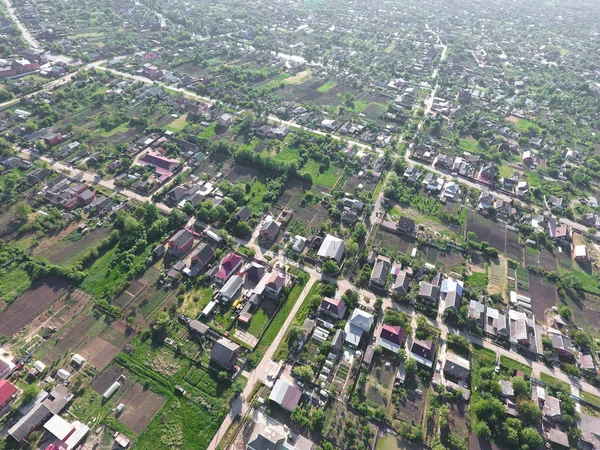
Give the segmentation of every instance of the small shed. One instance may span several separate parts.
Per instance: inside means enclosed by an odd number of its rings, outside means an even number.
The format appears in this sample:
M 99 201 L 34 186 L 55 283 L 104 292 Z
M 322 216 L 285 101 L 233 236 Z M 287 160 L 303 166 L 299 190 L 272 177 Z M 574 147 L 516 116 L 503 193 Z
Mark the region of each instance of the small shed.
M 84 357 L 79 354 L 74 354 L 71 360 L 76 366 L 81 367 L 82 367 L 86 360 Z
M 70 378 L 71 374 L 71 373 L 64 369 L 59 369 L 56 374 L 56 378 L 63 381 L 66 381 Z

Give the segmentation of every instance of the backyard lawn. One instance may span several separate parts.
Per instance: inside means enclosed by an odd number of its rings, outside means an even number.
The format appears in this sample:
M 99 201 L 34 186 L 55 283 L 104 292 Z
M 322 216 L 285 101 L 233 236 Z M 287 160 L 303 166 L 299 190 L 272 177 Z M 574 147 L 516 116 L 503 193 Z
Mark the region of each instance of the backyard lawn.
M 330 80 L 316 90 L 322 93 L 327 93 L 337 85 L 337 82 L 332 80 Z

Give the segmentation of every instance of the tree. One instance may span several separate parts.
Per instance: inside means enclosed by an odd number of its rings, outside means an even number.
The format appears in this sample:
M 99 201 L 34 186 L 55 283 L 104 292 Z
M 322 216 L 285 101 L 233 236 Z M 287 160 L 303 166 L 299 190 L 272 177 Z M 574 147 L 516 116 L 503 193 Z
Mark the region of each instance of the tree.
M 523 445 L 527 445 L 530 450 L 533 450 L 542 446 L 543 444 L 543 440 L 537 430 L 533 428 L 524 428 L 521 433 L 521 440 Z
M 231 378 L 227 371 L 219 371 L 217 375 L 217 380 L 219 384 L 225 384 L 229 382 Z
M 482 421 L 479 421 L 476 425 L 474 430 L 477 435 L 478 436 L 483 439 L 490 439 L 491 435 L 491 431 L 489 427 L 486 422 Z
M 161 336 L 166 334 L 171 324 L 171 320 L 167 312 L 162 311 L 158 315 L 152 327 L 152 332 L 155 337 Z
M 410 358 L 405 361 L 405 365 L 404 366 L 407 376 L 412 376 L 416 373 L 417 369 L 417 365 L 415 360 L 411 358 Z
M 173 208 L 170 213 L 168 219 L 169 229 L 173 230 L 182 226 L 186 224 L 188 220 L 187 215 L 183 211 Z
M 537 405 L 532 401 L 524 401 L 519 404 L 519 410 L 522 416 L 525 423 L 528 424 L 536 424 L 540 421 L 542 413 Z
M 572 316 L 572 312 L 571 308 L 566 305 L 564 305 L 559 308 L 559 314 L 562 318 L 568 320 L 569 322 Z
M 28 218 L 32 211 L 28 203 L 24 201 L 19 201 L 13 206 L 12 211 L 15 217 L 21 222 L 27 222 Z
M 525 398 L 529 397 L 530 391 L 528 384 L 523 378 L 519 377 L 514 377 L 512 380 L 514 392 L 517 398 Z
M 338 264 L 335 260 L 331 259 L 329 259 L 323 263 L 322 269 L 325 274 L 331 276 L 336 276 L 338 273 L 340 269 Z
M 293 370 L 293 374 L 297 377 L 303 380 L 307 381 L 311 381 L 314 377 L 314 372 L 312 368 L 312 367 L 306 365 L 304 366 L 298 366 Z
M 320 432 L 323 428 L 325 420 L 325 412 L 321 409 L 316 409 L 311 415 L 311 428 L 313 431 Z
M 23 390 L 21 397 L 21 404 L 24 405 L 28 404 L 30 402 L 36 398 L 40 391 L 40 390 L 39 386 L 35 384 L 31 384 L 31 385 L 26 386 Z

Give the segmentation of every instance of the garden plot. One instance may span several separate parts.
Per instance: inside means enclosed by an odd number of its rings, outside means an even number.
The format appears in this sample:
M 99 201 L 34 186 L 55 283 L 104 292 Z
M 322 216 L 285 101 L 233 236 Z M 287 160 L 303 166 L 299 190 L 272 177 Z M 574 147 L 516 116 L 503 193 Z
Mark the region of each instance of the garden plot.
M 363 443 L 363 448 L 372 448 L 373 443 L 373 439 L 376 429 L 372 423 L 362 426 L 359 421 L 359 417 L 348 409 L 346 404 L 337 400 L 329 401 L 326 411 L 326 416 L 323 431 L 323 436 L 338 447 L 344 449 L 349 448 L 359 442 Z
M 413 239 L 406 236 L 402 236 L 379 229 L 376 235 L 375 244 L 376 247 L 383 248 L 393 252 L 399 251 L 404 254 L 409 255 L 417 242 Z
M 491 260 L 489 266 L 489 281 L 488 290 L 490 294 L 503 294 L 506 292 L 507 284 L 507 272 L 506 259 L 499 256 L 497 260 Z
M 427 403 L 427 387 L 422 384 L 418 379 L 414 378 L 406 388 L 406 397 L 399 402 L 393 410 L 393 417 L 394 421 L 398 421 L 398 420 L 409 423 L 420 424 L 425 406 Z M 417 388 L 421 390 L 422 394 L 416 392 Z
M 40 251 L 39 255 L 47 259 L 54 264 L 59 264 L 63 265 L 71 262 L 105 238 L 110 234 L 110 228 L 100 228 L 83 235 L 76 231 L 80 238 L 76 240 L 68 237 L 60 240 L 54 244 Z
M 476 237 L 474 240 L 479 243 L 484 242 L 488 242 L 490 246 L 494 247 L 501 252 L 505 252 L 506 242 L 506 236 L 507 232 L 504 224 L 493 221 L 471 211 L 467 211 L 467 231 L 475 233 Z
M 36 282 L 30 289 L 25 292 L 9 305 L 0 315 L 0 333 L 8 336 L 12 336 L 26 326 L 30 325 L 34 319 L 44 312 L 48 311 L 52 304 L 68 291 L 68 289 L 71 285 L 69 281 L 51 277 L 46 277 Z
M 530 291 L 530 295 L 532 303 L 532 310 L 535 317 L 540 321 L 544 321 L 545 315 L 545 311 L 557 305 L 557 294 L 556 287 L 546 282 L 538 275 L 531 274 L 529 278 Z
M 376 357 L 365 390 L 365 395 L 369 402 L 381 407 L 385 410 L 389 409 L 391 395 L 394 384 L 397 367 L 397 360 L 389 359 L 382 354 Z
M 119 366 L 113 365 L 103 372 L 94 379 L 91 386 L 96 393 L 103 395 L 106 391 L 113 383 L 118 381 L 121 385 L 120 390 L 119 388 L 120 393 L 125 392 L 130 385 L 131 385 L 129 373 Z
M 121 350 L 121 348 L 107 342 L 96 336 L 92 341 L 87 344 L 80 352 L 82 356 L 86 359 L 88 363 L 100 371 L 105 369 Z
M 148 389 L 139 383 L 135 383 L 120 401 L 126 406 L 124 410 L 119 417 L 119 421 L 138 435 L 144 431 L 150 422 L 166 402 L 164 398 Z
M 516 232 L 511 231 L 507 229 L 506 234 L 506 254 L 512 259 L 522 264 L 523 258 L 523 247 L 519 244 L 518 235 Z

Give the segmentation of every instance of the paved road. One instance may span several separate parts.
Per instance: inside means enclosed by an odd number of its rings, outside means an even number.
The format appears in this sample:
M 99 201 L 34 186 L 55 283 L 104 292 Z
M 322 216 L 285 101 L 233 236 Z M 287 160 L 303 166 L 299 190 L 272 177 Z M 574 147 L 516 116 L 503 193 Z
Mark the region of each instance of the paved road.
M 257 367 L 252 371 L 248 373 L 248 381 L 242 395 L 243 399 L 248 399 L 257 380 L 267 384 L 267 378 L 270 373 L 278 373 L 281 368 L 281 365 L 272 361 L 275 352 L 284 337 L 287 330 L 291 325 L 295 319 L 296 315 L 306 296 L 316 281 L 314 277 L 311 276 L 301 293 L 293 308 L 278 333 L 275 339 L 266 352 Z M 218 443 L 229 427 L 233 419 L 242 411 L 236 403 L 232 408 L 221 425 L 208 447 L 208 450 L 215 450 Z
M 24 39 L 32 48 L 36 49 L 40 49 L 40 44 L 33 36 L 29 31 L 21 22 L 17 16 L 13 7 L 10 0 L 2 0 L 6 7 L 9 15 L 12 21 L 16 24 L 20 31 Z

